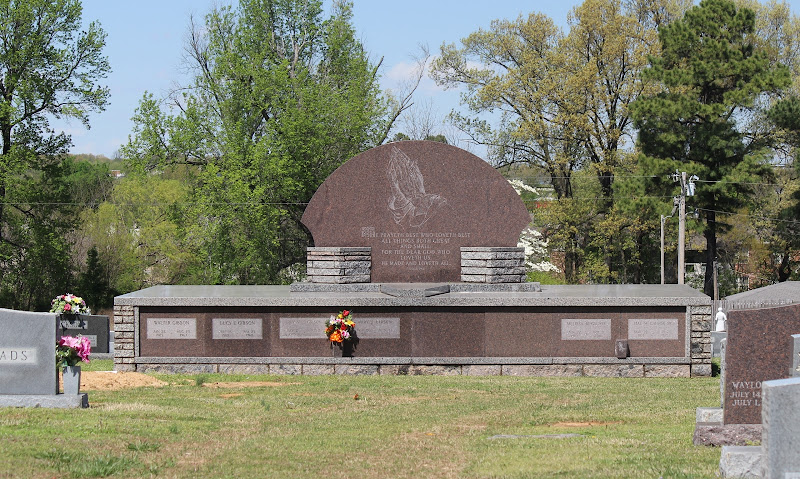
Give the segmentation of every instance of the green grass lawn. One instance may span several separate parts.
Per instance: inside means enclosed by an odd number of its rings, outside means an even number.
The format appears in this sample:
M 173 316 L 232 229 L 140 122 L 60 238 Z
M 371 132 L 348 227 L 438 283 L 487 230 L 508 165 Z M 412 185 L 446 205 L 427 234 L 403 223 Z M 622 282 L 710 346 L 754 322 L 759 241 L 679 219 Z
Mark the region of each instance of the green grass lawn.
M 0 478 L 160 477 L 193 478 L 568 478 L 713 478 L 718 470 L 720 449 L 692 446 L 695 408 L 719 403 L 718 378 L 662 379 L 399 376 L 300 376 L 156 375 L 170 385 L 114 391 L 88 391 L 91 406 L 88 410 L 0 409 Z M 208 387 L 217 381 L 263 381 L 269 384 L 228 388 Z M 579 434 L 565 439 L 524 436 Z M 500 434 L 520 437 L 492 438 Z

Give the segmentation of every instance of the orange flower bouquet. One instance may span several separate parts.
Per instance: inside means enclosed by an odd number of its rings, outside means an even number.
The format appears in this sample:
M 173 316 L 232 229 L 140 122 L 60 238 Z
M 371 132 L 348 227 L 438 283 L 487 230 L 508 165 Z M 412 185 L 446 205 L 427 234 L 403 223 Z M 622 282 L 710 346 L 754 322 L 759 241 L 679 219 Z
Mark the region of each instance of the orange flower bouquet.
M 325 333 L 331 343 L 331 347 L 335 346 L 341 348 L 346 344 L 350 345 L 354 348 L 358 341 L 355 329 L 355 323 L 351 311 L 347 310 L 343 310 L 336 315 L 332 315 L 326 323 Z

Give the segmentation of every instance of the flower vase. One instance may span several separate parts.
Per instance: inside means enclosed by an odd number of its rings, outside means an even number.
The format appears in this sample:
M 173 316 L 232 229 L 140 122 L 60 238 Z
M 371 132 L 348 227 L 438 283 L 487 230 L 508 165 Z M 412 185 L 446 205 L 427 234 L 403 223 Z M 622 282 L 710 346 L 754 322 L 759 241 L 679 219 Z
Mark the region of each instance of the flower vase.
M 345 340 L 342 344 L 342 357 L 353 357 L 354 355 L 355 346 L 353 340 Z
M 62 378 L 64 393 L 66 395 L 76 395 L 80 393 L 80 388 L 81 366 L 65 366 L 63 370 L 63 380 Z
M 348 340 L 345 340 L 341 342 L 331 342 L 332 353 L 333 357 L 353 357 L 354 346 L 352 341 Z

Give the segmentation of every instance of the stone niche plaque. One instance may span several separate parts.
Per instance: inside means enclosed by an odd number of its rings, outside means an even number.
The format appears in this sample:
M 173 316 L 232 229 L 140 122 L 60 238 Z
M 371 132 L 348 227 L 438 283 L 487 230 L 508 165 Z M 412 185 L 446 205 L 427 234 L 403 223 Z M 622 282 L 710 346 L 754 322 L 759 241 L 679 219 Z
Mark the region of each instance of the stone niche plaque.
M 301 220 L 312 233 L 315 247 L 371 247 L 372 255 L 371 281 L 386 283 L 425 282 L 460 282 L 460 250 L 461 246 L 484 247 L 516 247 L 522 230 L 531 220 L 523 202 L 506 180 L 493 168 L 479 157 L 453 146 L 431 141 L 401 141 L 380 146 L 360 154 L 349 160 L 328 177 L 312 198 Z
M 147 340 L 168 340 L 181 339 L 192 340 L 197 339 L 197 322 L 196 318 L 147 318 Z
M 762 424 L 762 382 L 788 378 L 792 363 L 793 345 L 792 335 L 800 333 L 800 304 L 782 307 L 748 310 L 733 310 L 729 312 L 727 324 L 728 332 L 725 356 L 724 399 L 723 418 L 724 424 Z
M 637 319 L 639 318 L 632 318 L 628 320 L 628 339 L 633 340 L 677 340 L 679 336 L 678 318 L 671 319 L 651 318 Z
M 591 319 L 583 318 L 573 319 L 565 318 L 561 320 L 561 339 L 565 341 L 580 340 L 611 340 L 611 318 L 605 318 Z
M 212 339 L 217 340 L 259 340 L 263 339 L 263 320 L 260 318 L 212 318 Z

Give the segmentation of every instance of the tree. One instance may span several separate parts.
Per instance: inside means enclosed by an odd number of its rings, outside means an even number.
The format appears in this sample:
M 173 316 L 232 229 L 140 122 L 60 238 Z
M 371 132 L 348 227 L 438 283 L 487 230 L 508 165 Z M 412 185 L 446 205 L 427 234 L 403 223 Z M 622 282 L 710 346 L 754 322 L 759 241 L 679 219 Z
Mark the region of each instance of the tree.
M 136 112 L 133 136 L 122 152 L 140 174 L 156 174 L 178 165 L 188 166 L 192 181 L 191 206 L 184 211 L 183 230 L 201 261 L 183 278 L 205 283 L 266 283 L 279 281 L 279 271 L 302 260 L 311 237 L 299 222 L 306 204 L 327 176 L 350 157 L 385 140 L 391 125 L 386 102 L 378 90 L 377 67 L 371 64 L 351 25 L 351 4 L 337 0 L 330 18 L 323 20 L 321 0 L 241 0 L 237 8 L 219 7 L 207 14 L 202 26 L 192 24 L 187 47 L 188 66 L 195 74 L 193 82 L 163 102 L 146 95 Z
M 102 110 L 107 102 L 109 90 L 96 84 L 111 70 L 102 52 L 106 35 L 97 23 L 91 23 L 86 30 L 81 30 L 81 3 L 77 0 L 1 0 L 0 5 L 0 164 L 0 293 L 4 305 L 28 309 L 46 305 L 54 291 L 66 287 L 71 275 L 68 248 L 64 235 L 72 226 L 66 219 L 75 209 L 63 206 L 72 203 L 67 172 L 73 166 L 61 164 L 70 144 L 70 138 L 64 134 L 54 134 L 49 128 L 49 118 L 76 118 L 88 126 L 88 112 Z
M 113 306 L 113 298 L 115 294 L 110 288 L 108 282 L 108 275 L 106 269 L 99 259 L 97 247 L 93 247 L 87 252 L 86 271 L 80 275 L 78 285 L 80 293 L 90 308 L 96 313 L 102 308 L 108 308 Z
M 500 113 L 500 124 L 493 126 L 479 116 L 452 113 L 455 122 L 477 142 L 489 146 L 489 161 L 497 165 L 528 164 L 547 173 L 559 204 L 547 210 L 548 234 L 555 235 L 549 244 L 565 251 L 565 274 L 568 282 L 579 281 L 584 267 L 597 267 L 601 269 L 584 275 L 595 281 L 625 281 L 641 273 L 641 263 L 629 267 L 629 259 L 636 256 L 612 250 L 626 234 L 625 229 L 639 226 L 622 215 L 610 220 L 614 213 L 613 187 L 616 176 L 630 174 L 634 168 L 631 152 L 633 131 L 628 105 L 641 94 L 656 88 L 641 81 L 640 72 L 647 64 L 647 55 L 657 53 L 659 49 L 655 29 L 677 17 L 691 2 L 670 0 L 652 1 L 587 0 L 571 12 L 568 32 L 564 33 L 548 17 L 536 13 L 512 21 L 495 19 L 488 30 L 479 30 L 461 41 L 462 47 L 443 44 L 440 57 L 433 64 L 432 75 L 440 85 L 465 87 L 462 101 L 473 114 Z M 576 173 L 587 169 L 599 184 L 599 192 L 583 181 L 587 175 L 580 175 L 583 191 L 576 192 Z M 607 235 L 609 226 L 615 226 L 611 239 Z M 637 272 L 629 275 L 624 268 Z
M 748 116 L 757 113 L 756 101 L 763 96 L 779 92 L 790 83 L 789 70 L 784 66 L 771 63 L 766 53 L 754 47 L 751 37 L 755 24 L 755 14 L 746 8 L 738 9 L 730 0 L 703 0 L 699 5 L 687 11 L 683 18 L 662 28 L 659 32 L 662 51 L 660 56 L 651 58 L 651 65 L 645 72 L 645 78 L 661 86 L 664 92 L 639 98 L 631 107 L 639 133 L 639 144 L 643 154 L 641 164 L 646 174 L 654 175 L 653 187 L 662 190 L 672 183 L 667 174 L 679 170 L 698 176 L 703 182 L 692 199 L 692 205 L 697 206 L 704 218 L 703 232 L 706 240 L 706 273 L 704 291 L 713 295 L 713 270 L 717 257 L 717 234 L 726 225 L 717 220 L 718 213 L 735 211 L 744 205 L 752 191 L 751 184 L 756 183 L 769 172 L 764 160 L 765 151 L 775 138 L 746 130 Z
M 124 293 L 159 284 L 178 284 L 191 281 L 187 274 L 197 263 L 202 261 L 196 244 L 186 238 L 186 212 L 189 208 L 189 187 L 184 181 L 167 178 L 163 175 L 131 175 L 116 182 L 111 197 L 96 208 L 84 210 L 80 217 L 81 231 L 91 246 L 86 254 L 91 261 L 95 249 L 97 264 L 87 263 L 87 272 L 83 277 L 88 287 L 93 288 L 98 285 L 91 281 L 99 281 L 98 274 L 88 272 L 93 268 L 101 269 L 109 290 Z M 91 289 L 85 295 L 96 302 L 99 298 L 91 295 Z

